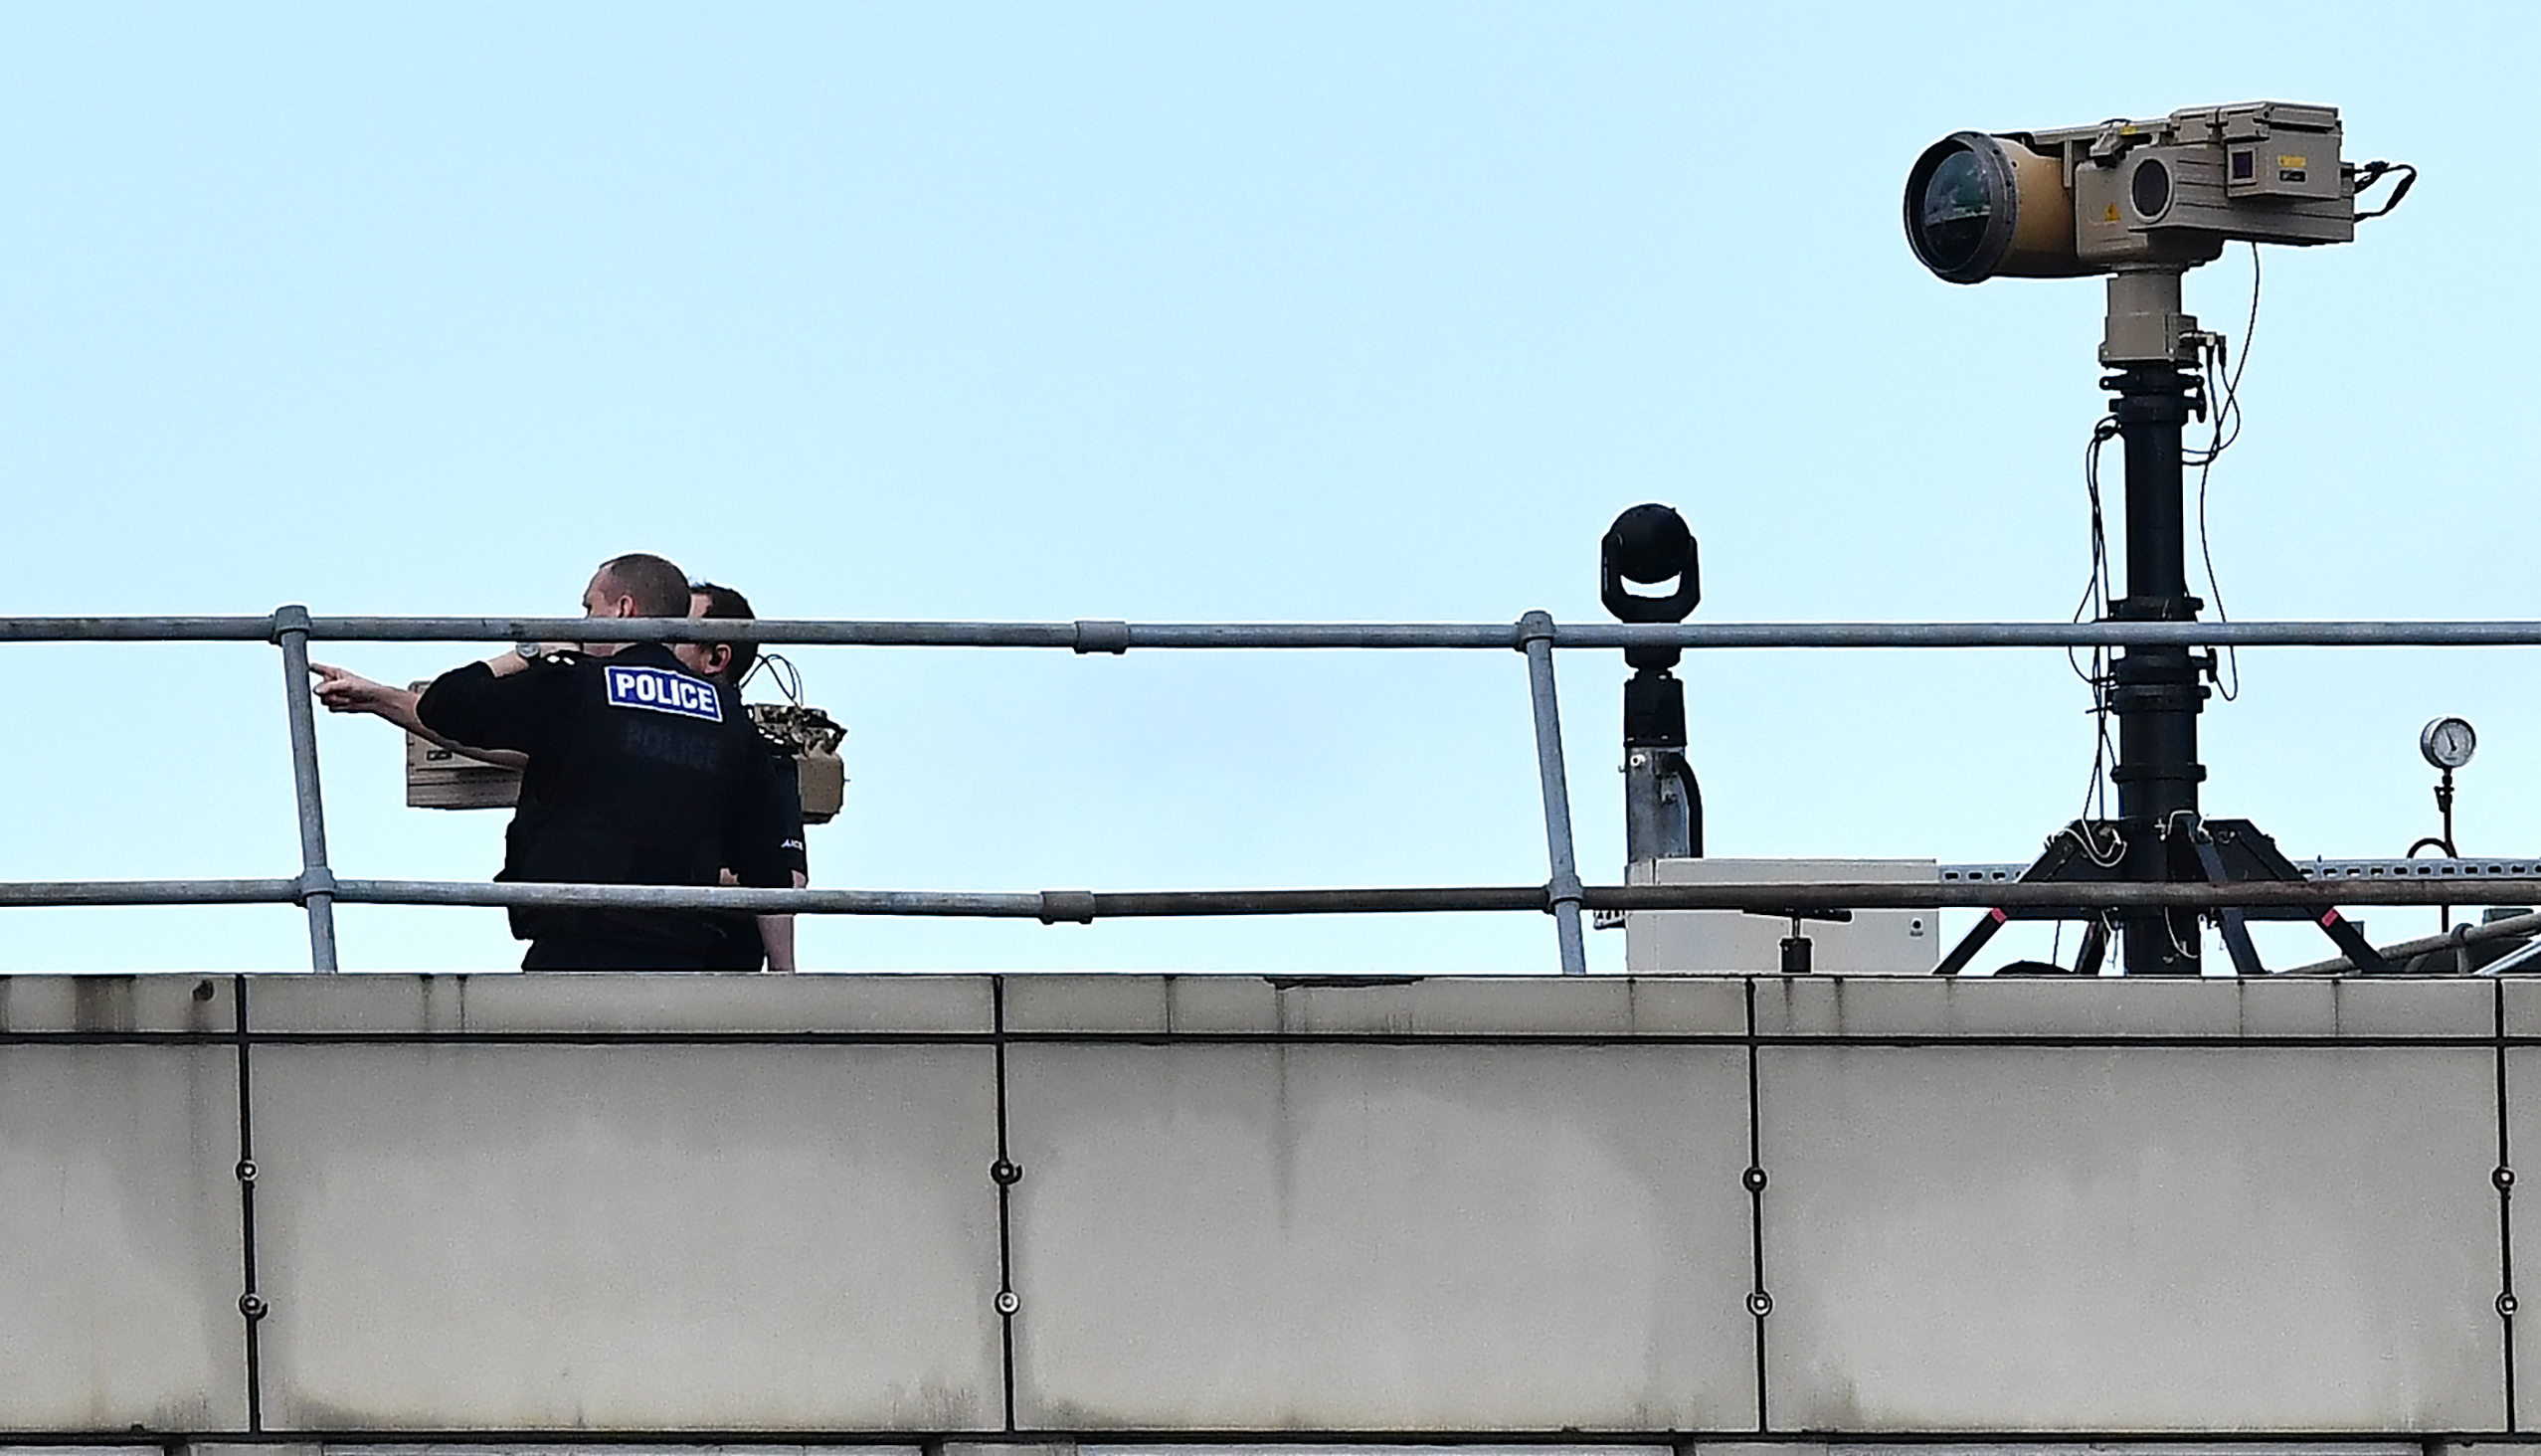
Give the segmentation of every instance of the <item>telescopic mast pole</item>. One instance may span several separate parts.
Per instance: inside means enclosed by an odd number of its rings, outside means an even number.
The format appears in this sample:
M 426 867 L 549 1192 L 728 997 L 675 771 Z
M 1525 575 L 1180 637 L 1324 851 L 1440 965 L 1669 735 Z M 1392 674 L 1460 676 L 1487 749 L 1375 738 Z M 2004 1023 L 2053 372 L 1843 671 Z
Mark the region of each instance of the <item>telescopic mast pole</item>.
M 2189 592 L 2186 559 L 2183 427 L 2204 408 L 2195 367 L 2195 320 L 2181 311 L 2182 269 L 2119 272 L 2109 277 L 2107 331 L 2100 353 L 2124 455 L 2125 594 L 2109 608 L 2113 621 L 2193 622 L 2203 604 Z M 2147 882 L 2200 878 L 2193 848 L 2180 840 L 2197 829 L 2203 767 L 2197 760 L 2197 719 L 2208 694 L 2189 646 L 2130 646 L 2120 651 L 2103 691 L 2117 723 L 2118 761 L 2112 773 L 2127 847 L 2123 878 Z M 2200 975 L 2201 928 L 2197 914 L 2155 909 L 2127 912 L 2122 918 L 2125 972 L 2130 975 Z

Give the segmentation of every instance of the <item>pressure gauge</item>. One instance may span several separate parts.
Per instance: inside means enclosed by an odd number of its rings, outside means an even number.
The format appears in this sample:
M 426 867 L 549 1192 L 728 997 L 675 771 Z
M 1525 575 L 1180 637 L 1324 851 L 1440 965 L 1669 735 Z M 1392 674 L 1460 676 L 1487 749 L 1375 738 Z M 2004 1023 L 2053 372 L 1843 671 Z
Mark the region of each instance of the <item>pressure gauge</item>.
M 2421 752 L 2431 765 L 2449 771 L 2461 767 L 2469 761 L 2475 748 L 2475 733 L 2467 721 L 2457 717 L 2442 717 L 2427 723 L 2421 734 Z

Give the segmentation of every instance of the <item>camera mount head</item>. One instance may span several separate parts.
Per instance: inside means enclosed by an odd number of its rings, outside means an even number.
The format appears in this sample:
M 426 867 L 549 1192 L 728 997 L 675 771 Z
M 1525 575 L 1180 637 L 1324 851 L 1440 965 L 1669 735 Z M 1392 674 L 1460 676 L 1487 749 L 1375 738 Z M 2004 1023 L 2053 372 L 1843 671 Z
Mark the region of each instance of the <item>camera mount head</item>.
M 1620 622 L 1635 624 L 1682 622 L 1701 601 L 1698 546 L 1690 527 L 1673 507 L 1646 502 L 1627 509 L 1618 516 L 1600 542 L 1600 593 L 1603 606 Z M 1626 649 L 1626 661 L 1640 671 L 1663 671 L 1676 665 L 1682 653 L 1675 647 L 1635 647 Z M 1654 585 L 1674 579 L 1678 586 L 1665 596 L 1643 596 L 1628 591 L 1625 582 Z
M 1601 601 L 1612 616 L 1625 623 L 1671 623 L 1683 621 L 1701 601 L 1697 542 L 1685 520 L 1672 506 L 1646 502 L 1621 512 L 1600 542 Z M 1674 579 L 1680 583 L 1673 592 L 1661 597 L 1639 596 L 1626 590 L 1625 581 L 1651 586 Z

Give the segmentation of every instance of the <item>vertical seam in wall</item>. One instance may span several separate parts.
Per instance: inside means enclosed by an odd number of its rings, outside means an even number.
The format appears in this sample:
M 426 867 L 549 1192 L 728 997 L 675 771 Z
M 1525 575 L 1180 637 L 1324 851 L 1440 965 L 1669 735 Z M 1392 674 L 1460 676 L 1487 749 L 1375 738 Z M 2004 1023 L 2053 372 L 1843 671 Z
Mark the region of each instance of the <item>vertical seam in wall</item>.
M 238 1161 L 233 1170 L 240 1187 L 243 1290 L 239 1306 L 243 1322 L 248 1432 L 263 1432 L 261 1349 L 260 1326 L 264 1308 L 258 1280 L 258 1238 L 255 1197 L 256 1169 L 253 1136 L 250 1008 L 247 977 L 233 977 L 238 1106 Z
M 1011 1229 L 1012 1165 L 1008 1140 L 1007 1042 L 1003 976 L 992 978 L 994 1025 L 996 1160 L 992 1173 L 998 1200 L 998 1309 L 1001 1352 L 1002 1427 L 1010 1435 L 1016 1428 L 1014 1321 L 1017 1308 L 1013 1275 Z
M 1765 1278 L 1763 1200 L 1766 1178 L 1761 1155 L 1759 1089 L 1759 1045 L 1756 1022 L 1756 981 L 1750 977 L 1743 982 L 1745 1021 L 1749 1158 L 1743 1181 L 1749 1193 L 1752 1268 L 1748 1308 L 1754 1323 L 1756 1422 L 1758 1434 L 1770 1433 L 1766 1350 L 1766 1323 L 1771 1307 Z
M 2506 1432 L 2511 1435 L 2519 1431 L 2514 1318 L 2517 1302 L 2514 1294 L 2511 1228 L 2511 1199 L 2514 1177 L 2511 1163 L 2508 1127 L 2507 1052 L 2503 978 L 2492 979 L 2494 1029 L 2494 1083 L 2496 1098 L 2496 1166 L 2491 1178 L 2498 1196 L 2500 1282 L 2496 1305 L 2500 1321 Z

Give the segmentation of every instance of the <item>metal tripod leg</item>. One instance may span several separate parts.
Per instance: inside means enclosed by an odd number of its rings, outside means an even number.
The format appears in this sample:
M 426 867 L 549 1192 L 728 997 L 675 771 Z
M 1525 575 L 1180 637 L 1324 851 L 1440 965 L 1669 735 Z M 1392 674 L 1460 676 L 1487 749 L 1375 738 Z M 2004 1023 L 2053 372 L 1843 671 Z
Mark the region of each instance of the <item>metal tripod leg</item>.
M 2334 907 L 2322 910 L 2317 923 L 2360 973 L 2380 975 L 2393 974 L 2395 970 L 2349 921 L 2344 919 Z
M 2079 950 L 2074 975 L 2085 979 L 2098 976 L 2110 935 L 2108 923 L 2104 916 L 2095 916 L 2087 922 Z
M 2225 906 L 2219 909 L 2218 918 L 2223 938 L 2238 974 L 2247 977 L 2262 977 L 2266 972 L 2248 933 L 2246 915 L 2239 907 Z M 2201 824 L 2191 829 L 2191 839 L 2205 877 L 2210 884 L 2222 886 L 2229 878 L 2212 836 Z
M 1942 976 L 1957 976 L 2009 918 L 2005 912 L 1998 907 L 1989 909 L 1961 941 L 1936 967 L 1934 974 Z
M 2258 978 L 2267 974 L 2248 932 L 2246 914 L 2239 907 L 2222 907 L 2219 913 L 2220 930 L 2238 975 Z

